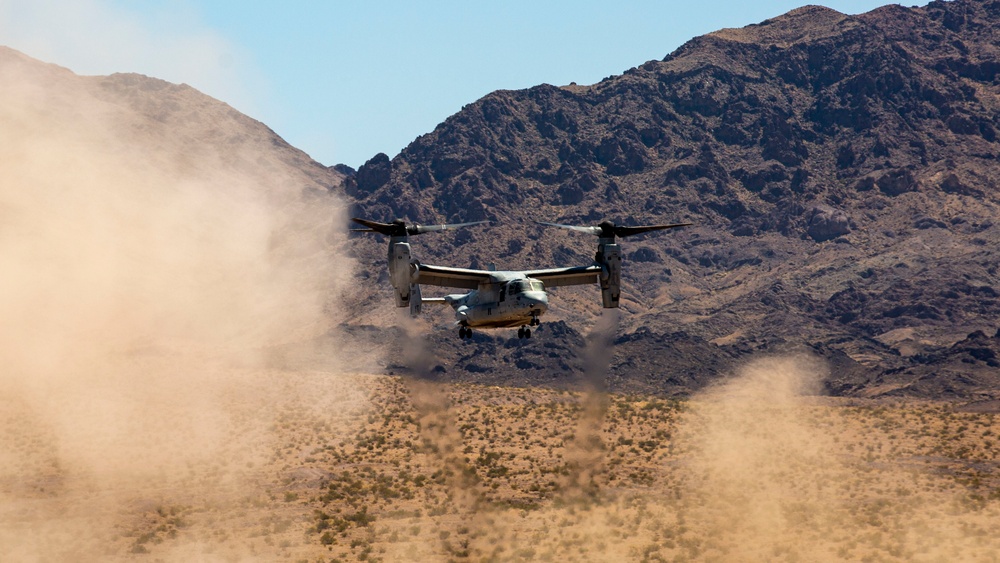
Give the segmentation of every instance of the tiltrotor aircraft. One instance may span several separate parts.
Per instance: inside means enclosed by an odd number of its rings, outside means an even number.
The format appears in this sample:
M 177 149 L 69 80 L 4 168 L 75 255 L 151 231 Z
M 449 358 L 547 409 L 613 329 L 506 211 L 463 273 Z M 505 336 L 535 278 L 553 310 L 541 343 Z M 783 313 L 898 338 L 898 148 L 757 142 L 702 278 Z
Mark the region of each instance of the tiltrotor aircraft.
M 596 226 L 577 226 L 538 222 L 543 225 L 592 234 L 599 237 L 596 255 L 592 265 L 519 271 L 477 270 L 424 264 L 412 257 L 408 236 L 482 224 L 488 221 L 425 226 L 413 224 L 407 225 L 401 218 L 387 224 L 353 217 L 354 222 L 367 227 L 351 231 L 380 233 L 389 237 L 387 260 L 390 280 L 398 307 L 409 307 L 412 316 L 420 315 L 422 303 L 447 303 L 454 308 L 461 338 L 471 338 L 473 328 L 519 328 L 518 338 L 531 338 L 531 328 L 540 324 L 540 317 L 548 310 L 548 295 L 544 288 L 574 285 L 600 284 L 603 308 L 618 308 L 620 300 L 622 256 L 615 237 L 626 237 L 642 233 L 686 226 L 692 223 L 643 226 L 619 226 L 607 220 Z M 466 293 L 453 294 L 438 298 L 421 298 L 420 285 L 428 285 L 471 290 Z

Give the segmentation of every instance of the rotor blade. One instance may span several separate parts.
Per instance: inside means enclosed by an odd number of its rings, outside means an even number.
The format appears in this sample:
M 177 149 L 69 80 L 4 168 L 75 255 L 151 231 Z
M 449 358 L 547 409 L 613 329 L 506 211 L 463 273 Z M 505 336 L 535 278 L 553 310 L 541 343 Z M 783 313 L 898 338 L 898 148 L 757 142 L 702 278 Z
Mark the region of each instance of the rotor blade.
M 377 222 L 359 218 L 351 218 L 352 221 L 368 228 L 371 232 L 375 232 L 386 235 L 392 235 L 400 229 L 397 225 Z
M 407 227 L 408 234 L 413 235 L 454 229 L 463 227 L 489 223 L 489 221 L 479 221 L 475 222 L 471 222 L 458 224 L 422 225 L 412 225 Z
M 374 229 L 369 228 L 367 229 L 349 229 L 350 232 L 379 232 Z
M 546 222 L 534 221 L 538 224 L 581 232 L 597 235 L 601 234 L 602 230 L 598 227 L 580 226 L 550 223 Z
M 615 235 L 621 237 L 626 237 L 647 232 L 670 229 L 692 225 L 692 223 L 682 223 L 678 224 L 659 225 L 647 226 L 615 226 L 614 231 Z
M 388 228 L 392 226 L 391 224 L 381 223 L 364 219 L 358 218 L 351 218 L 351 221 L 365 226 L 376 231 L 380 228 Z
M 406 236 L 406 229 L 401 220 L 393 223 L 382 223 L 359 218 L 350 218 L 354 222 L 360 224 L 370 229 L 374 232 L 389 236 Z

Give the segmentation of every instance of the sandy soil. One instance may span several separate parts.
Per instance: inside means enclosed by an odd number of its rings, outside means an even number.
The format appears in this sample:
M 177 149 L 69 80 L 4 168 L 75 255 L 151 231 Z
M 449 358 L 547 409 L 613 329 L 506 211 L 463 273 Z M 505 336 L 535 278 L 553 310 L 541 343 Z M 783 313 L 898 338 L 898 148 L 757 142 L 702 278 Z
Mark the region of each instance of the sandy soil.
M 725 385 L 689 402 L 544 390 L 452 386 L 377 376 L 239 369 L 214 374 L 212 410 L 194 431 L 183 422 L 134 416 L 150 443 L 135 443 L 106 429 L 80 430 L 79 439 L 117 441 L 129 458 L 95 460 L 66 440 L 68 433 L 23 402 L 4 397 L 0 418 L 0 549 L 8 560 L 73 560 L 344 561 L 511 560 L 921 561 L 990 560 L 1000 555 L 1000 541 L 991 531 L 1000 514 L 1000 478 L 997 474 L 999 421 L 992 412 L 963 412 L 949 404 L 845 401 L 808 395 L 812 365 L 800 359 L 771 359 L 756 363 Z M 177 416 L 199 411 L 178 404 Z

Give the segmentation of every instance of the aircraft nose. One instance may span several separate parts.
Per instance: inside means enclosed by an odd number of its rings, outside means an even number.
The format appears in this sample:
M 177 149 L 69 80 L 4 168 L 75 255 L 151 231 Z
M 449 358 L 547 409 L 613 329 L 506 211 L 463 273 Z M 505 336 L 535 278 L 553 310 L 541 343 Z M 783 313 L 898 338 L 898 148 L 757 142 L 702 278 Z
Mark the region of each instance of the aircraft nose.
M 540 291 L 529 291 L 522 294 L 524 299 L 531 308 L 543 312 L 547 311 L 548 299 L 547 293 Z

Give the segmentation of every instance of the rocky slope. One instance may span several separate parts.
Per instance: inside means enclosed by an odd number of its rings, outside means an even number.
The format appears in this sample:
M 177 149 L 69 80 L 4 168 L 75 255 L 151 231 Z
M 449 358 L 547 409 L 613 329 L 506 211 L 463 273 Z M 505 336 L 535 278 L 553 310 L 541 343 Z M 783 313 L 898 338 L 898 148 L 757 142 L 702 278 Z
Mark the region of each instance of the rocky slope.
M 989 395 L 997 392 L 1000 312 L 998 193 L 1000 142 L 1000 1 L 958 0 L 907 9 L 893 4 L 855 17 L 812 5 L 743 29 L 727 29 L 693 39 L 673 53 L 590 86 L 540 86 L 520 91 L 498 91 L 478 100 L 416 140 L 393 159 L 377 154 L 344 183 L 356 214 L 378 219 L 405 217 L 418 222 L 493 220 L 491 228 L 413 240 L 417 256 L 436 263 L 481 266 L 494 259 L 502 269 L 588 263 L 594 242 L 581 234 L 541 231 L 532 219 L 594 225 L 603 218 L 632 223 L 691 221 L 697 225 L 681 231 L 626 240 L 626 286 L 609 381 L 614 389 L 686 393 L 730 372 L 734 364 L 752 355 L 807 349 L 831 361 L 830 390 L 842 394 Z M 478 335 L 472 343 L 461 343 L 448 327 L 450 312 L 433 313 L 432 341 L 442 378 L 521 383 L 570 379 L 583 368 L 574 352 L 599 311 L 596 288 L 555 290 L 554 309 L 529 345 L 500 332 Z M 380 281 L 353 308 L 352 330 L 395 324 L 382 264 L 384 240 L 355 239 L 355 249 L 363 264 L 358 281 Z

